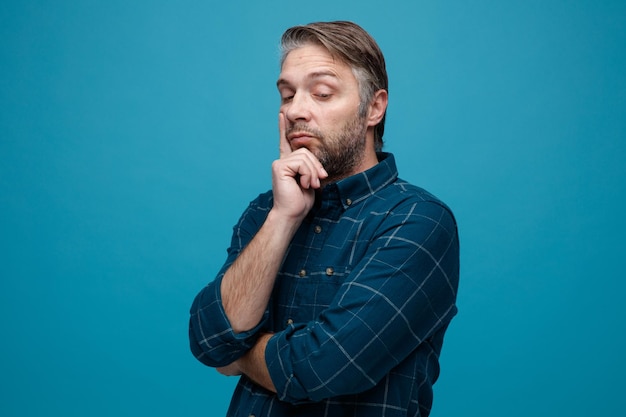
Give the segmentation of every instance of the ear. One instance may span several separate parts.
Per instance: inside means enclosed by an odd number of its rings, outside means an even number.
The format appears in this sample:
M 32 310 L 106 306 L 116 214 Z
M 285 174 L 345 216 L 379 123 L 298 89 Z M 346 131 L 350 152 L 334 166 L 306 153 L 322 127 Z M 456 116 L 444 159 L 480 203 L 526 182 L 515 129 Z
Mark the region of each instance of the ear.
M 388 100 L 388 94 L 386 90 L 380 88 L 374 95 L 370 104 L 368 114 L 368 126 L 377 126 L 384 116 L 387 108 Z

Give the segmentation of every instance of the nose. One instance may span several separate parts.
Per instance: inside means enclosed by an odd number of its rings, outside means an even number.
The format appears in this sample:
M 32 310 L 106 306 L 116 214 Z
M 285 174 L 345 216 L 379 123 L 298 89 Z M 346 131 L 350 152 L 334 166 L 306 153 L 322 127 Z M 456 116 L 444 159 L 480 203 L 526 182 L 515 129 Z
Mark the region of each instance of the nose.
M 311 116 L 310 109 L 310 104 L 307 99 L 306 95 L 302 93 L 296 92 L 289 102 L 284 105 L 284 113 L 289 121 L 293 123 L 300 121 L 309 121 Z

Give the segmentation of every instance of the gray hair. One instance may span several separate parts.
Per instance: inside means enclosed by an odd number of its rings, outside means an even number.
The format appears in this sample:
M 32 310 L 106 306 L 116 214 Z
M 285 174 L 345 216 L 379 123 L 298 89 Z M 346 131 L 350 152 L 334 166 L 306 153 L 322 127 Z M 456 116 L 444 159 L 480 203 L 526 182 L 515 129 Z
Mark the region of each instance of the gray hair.
M 383 54 L 376 42 L 363 28 L 351 22 L 345 21 L 337 21 L 335 22 L 319 22 L 301 26 L 295 26 L 286 30 L 281 39 L 281 66 L 289 53 L 293 50 L 312 43 L 320 45 L 327 49 L 330 54 L 350 66 L 358 83 L 360 97 L 359 116 L 364 117 L 367 113 L 368 107 L 376 92 L 381 89 L 388 91 L 388 78 Z M 375 126 L 374 136 L 376 151 L 380 151 L 383 146 L 384 127 L 386 116 L 386 111 L 381 121 Z

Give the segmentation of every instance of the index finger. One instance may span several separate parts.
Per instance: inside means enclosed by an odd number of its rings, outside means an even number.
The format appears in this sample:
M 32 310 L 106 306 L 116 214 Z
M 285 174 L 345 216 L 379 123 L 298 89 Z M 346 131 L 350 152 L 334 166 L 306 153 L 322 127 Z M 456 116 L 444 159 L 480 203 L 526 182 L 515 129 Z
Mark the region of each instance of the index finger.
M 286 128 L 285 115 L 281 112 L 279 112 L 279 144 L 280 158 L 284 157 L 292 153 L 292 149 L 286 136 Z

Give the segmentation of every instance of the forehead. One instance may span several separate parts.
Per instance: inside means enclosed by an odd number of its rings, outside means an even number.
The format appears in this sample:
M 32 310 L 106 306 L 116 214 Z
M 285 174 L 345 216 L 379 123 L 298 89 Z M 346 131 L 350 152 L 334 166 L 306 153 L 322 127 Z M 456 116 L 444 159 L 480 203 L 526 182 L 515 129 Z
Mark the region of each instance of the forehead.
M 315 75 L 323 74 L 347 81 L 351 80 L 356 81 L 350 67 L 345 63 L 331 54 L 327 49 L 320 45 L 314 44 L 308 44 L 291 51 L 287 54 L 282 64 L 280 77 L 278 82 L 295 80 L 304 77 L 308 77 Z

